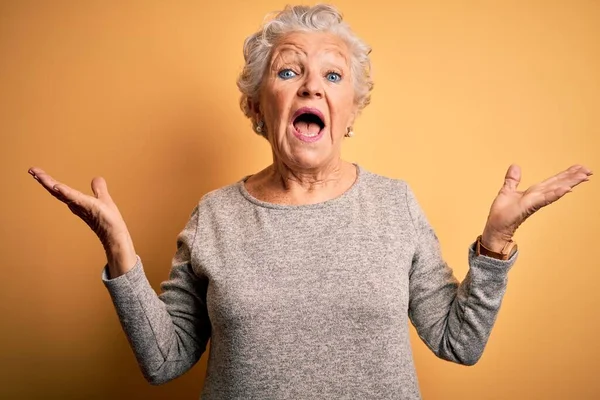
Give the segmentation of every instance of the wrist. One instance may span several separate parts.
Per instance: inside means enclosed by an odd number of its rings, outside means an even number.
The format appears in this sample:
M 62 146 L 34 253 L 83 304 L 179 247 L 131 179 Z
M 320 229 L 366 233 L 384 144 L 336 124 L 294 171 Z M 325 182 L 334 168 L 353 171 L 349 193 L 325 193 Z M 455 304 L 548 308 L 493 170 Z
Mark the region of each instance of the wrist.
M 512 242 L 512 235 L 504 233 L 497 232 L 487 227 L 486 228 L 481 236 L 481 244 L 488 249 L 495 252 L 500 252 L 508 243 Z
M 109 274 L 111 279 L 115 278 L 126 273 L 134 267 L 137 261 L 137 256 L 131 239 L 128 235 L 120 240 L 114 241 L 109 245 L 105 246 L 105 250 L 107 261 Z
M 475 253 L 477 257 L 481 255 L 501 260 L 507 260 L 511 258 L 516 252 L 518 247 L 516 243 L 512 240 L 505 242 L 504 246 L 499 250 L 493 250 L 485 246 L 482 242 L 482 236 L 480 235 L 477 239 L 475 247 Z

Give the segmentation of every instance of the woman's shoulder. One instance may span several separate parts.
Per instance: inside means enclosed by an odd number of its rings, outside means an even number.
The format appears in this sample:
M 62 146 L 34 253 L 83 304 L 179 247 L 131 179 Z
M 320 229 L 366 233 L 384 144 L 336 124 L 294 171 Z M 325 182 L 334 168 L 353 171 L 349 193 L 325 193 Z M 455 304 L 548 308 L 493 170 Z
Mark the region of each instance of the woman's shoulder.
M 360 176 L 364 186 L 371 191 L 388 192 L 397 195 L 399 191 L 403 192 L 410 190 L 410 186 L 406 180 L 402 178 L 385 175 L 372 171 L 360 166 Z
M 409 208 L 420 207 L 419 202 L 411 185 L 407 179 L 398 177 L 389 176 L 367 170 L 361 167 L 361 177 L 365 191 L 370 192 L 374 198 L 381 199 L 389 199 L 395 202 L 399 201 L 408 205 Z
M 198 202 L 198 207 L 211 206 L 224 206 L 233 202 L 238 202 L 240 199 L 240 188 L 239 190 L 240 181 L 238 181 L 233 183 L 211 190 L 202 195 Z

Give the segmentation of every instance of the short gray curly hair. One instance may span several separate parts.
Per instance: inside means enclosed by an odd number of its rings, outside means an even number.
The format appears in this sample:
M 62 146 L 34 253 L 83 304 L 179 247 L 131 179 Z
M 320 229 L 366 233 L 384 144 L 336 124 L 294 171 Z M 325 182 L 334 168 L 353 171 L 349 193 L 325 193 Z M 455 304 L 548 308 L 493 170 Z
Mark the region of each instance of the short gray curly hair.
M 342 15 L 334 6 L 323 4 L 311 6 L 287 6 L 264 23 L 260 30 L 246 38 L 243 49 L 245 64 L 236 83 L 241 92 L 240 106 L 245 115 L 252 120 L 253 115 L 249 102 L 258 97 L 264 73 L 270 61 L 271 50 L 284 35 L 294 32 L 330 32 L 338 35 L 347 44 L 351 54 L 351 74 L 353 78 L 356 96 L 355 100 L 359 112 L 370 103 L 370 94 L 373 88 L 373 81 L 371 75 L 371 65 L 369 55 L 372 49 L 352 32 L 348 24 L 344 22 Z M 261 132 L 257 132 L 257 121 L 253 121 L 253 130 L 266 137 L 265 128 Z

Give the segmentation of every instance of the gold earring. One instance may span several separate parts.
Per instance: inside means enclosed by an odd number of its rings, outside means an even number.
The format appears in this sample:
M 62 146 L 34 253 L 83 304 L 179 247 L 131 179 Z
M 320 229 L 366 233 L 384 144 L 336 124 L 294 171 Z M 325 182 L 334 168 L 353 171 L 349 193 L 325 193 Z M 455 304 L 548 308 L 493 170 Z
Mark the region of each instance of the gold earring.
M 354 133 L 351 127 L 348 127 L 347 129 L 347 133 L 345 134 L 345 138 L 346 137 L 350 138 L 354 136 Z

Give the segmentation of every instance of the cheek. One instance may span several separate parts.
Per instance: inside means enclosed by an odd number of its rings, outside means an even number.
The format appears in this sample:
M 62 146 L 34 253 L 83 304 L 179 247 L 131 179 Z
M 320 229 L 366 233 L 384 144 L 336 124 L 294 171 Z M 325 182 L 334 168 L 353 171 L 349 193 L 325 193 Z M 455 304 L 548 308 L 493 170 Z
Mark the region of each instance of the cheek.
M 289 112 L 290 106 L 290 101 L 289 97 L 285 91 L 281 90 L 273 92 L 271 102 L 271 110 L 272 116 L 274 120 L 273 123 L 278 124 L 285 124 L 286 120 L 286 117 Z
M 278 113 L 278 109 L 277 105 L 278 103 L 277 94 L 270 90 L 266 90 L 261 97 L 261 113 L 264 119 L 267 124 L 271 125 L 277 117 Z
M 346 126 L 338 126 L 341 125 L 345 125 L 351 122 L 351 118 L 353 114 L 355 108 L 355 104 L 353 96 L 353 93 L 341 93 L 334 98 L 331 98 L 330 107 L 331 112 L 332 120 L 336 125 L 336 130 L 341 129 L 346 129 Z

